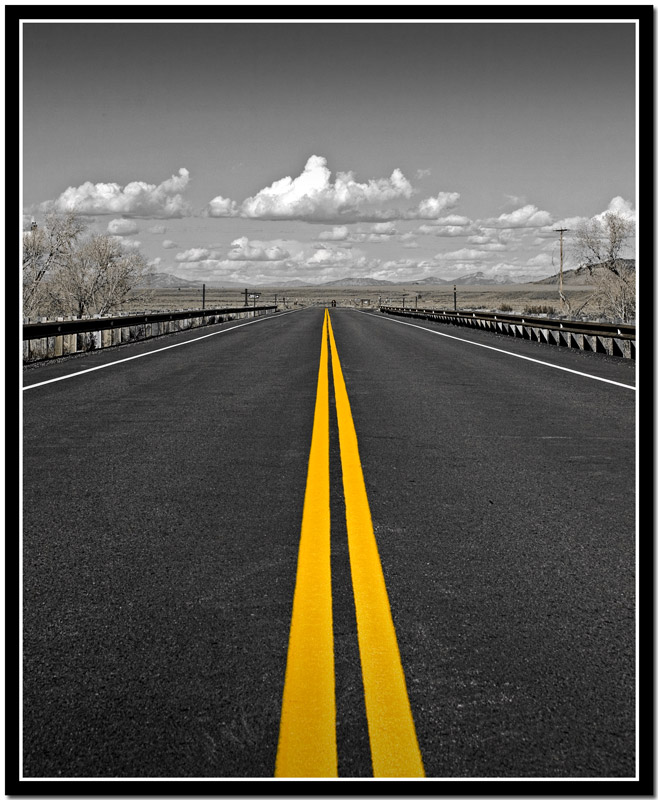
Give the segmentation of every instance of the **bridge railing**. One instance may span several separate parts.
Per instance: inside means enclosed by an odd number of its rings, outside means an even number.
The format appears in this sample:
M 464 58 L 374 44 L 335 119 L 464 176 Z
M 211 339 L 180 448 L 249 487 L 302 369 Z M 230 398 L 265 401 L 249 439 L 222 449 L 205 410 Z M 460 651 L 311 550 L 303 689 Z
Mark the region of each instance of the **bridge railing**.
M 38 322 L 23 323 L 23 363 L 64 356 L 76 353 L 105 348 L 172 333 L 190 328 L 210 325 L 237 319 L 257 316 L 277 311 L 277 305 L 267 305 L 160 312 L 128 313 L 116 316 L 96 316 L 77 319 L 44 319 Z
M 626 358 L 636 359 L 635 326 L 629 324 L 605 323 L 563 319 L 555 319 L 515 314 L 501 314 L 494 312 L 448 311 L 433 309 L 414 309 L 386 306 L 381 306 L 380 311 L 384 313 L 448 324 L 478 328 L 501 334 L 572 348 Z

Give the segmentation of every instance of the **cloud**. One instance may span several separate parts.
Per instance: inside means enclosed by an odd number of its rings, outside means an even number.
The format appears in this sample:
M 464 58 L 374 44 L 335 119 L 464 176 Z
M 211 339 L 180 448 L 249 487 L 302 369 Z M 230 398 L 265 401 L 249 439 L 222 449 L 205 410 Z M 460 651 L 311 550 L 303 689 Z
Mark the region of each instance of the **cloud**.
M 239 215 L 239 211 L 238 204 L 231 199 L 225 198 L 220 195 L 215 197 L 205 208 L 202 212 L 202 216 L 222 218 L 223 217 L 234 217 Z
M 394 169 L 389 178 L 374 179 L 361 183 L 356 180 L 353 172 L 338 172 L 333 183 L 325 157 L 313 155 L 308 160 L 301 174 L 294 178 L 289 176 L 276 181 L 253 196 L 246 199 L 238 206 L 234 201 L 219 196 L 213 199 L 203 211 L 205 216 L 239 216 L 252 219 L 289 220 L 302 220 L 310 222 L 347 222 L 395 218 L 400 213 L 386 206 L 392 202 L 411 197 L 414 189 L 399 169 Z
M 118 236 L 126 236 L 138 233 L 139 229 L 136 223 L 128 219 L 114 219 L 109 222 L 107 227 L 108 233 Z
M 442 237 L 448 237 L 473 235 L 481 232 L 477 225 L 470 218 L 460 215 L 454 214 L 450 214 L 446 216 L 440 216 L 428 224 L 423 224 L 417 229 L 417 233 Z
M 166 239 L 162 243 L 162 247 L 166 249 L 175 249 L 179 247 L 178 243 L 174 241 Z
M 235 240 L 231 243 L 232 250 L 227 255 L 228 259 L 234 261 L 281 261 L 289 258 L 290 254 L 287 250 L 276 245 L 267 247 L 265 243 L 252 241 L 251 243 L 247 237 L 242 237 Z
M 513 228 L 538 228 L 552 224 L 552 216 L 549 212 L 540 210 L 535 206 L 529 204 L 510 212 L 501 214 L 499 217 L 489 219 L 480 223 L 486 227 Z
M 354 220 L 375 217 L 385 212 L 384 205 L 391 201 L 409 198 L 413 192 L 412 186 L 399 169 L 395 169 L 389 179 L 372 179 L 365 183 L 356 182 L 353 172 L 338 172 L 332 184 L 331 174 L 324 157 L 313 155 L 308 160 L 302 173 L 294 179 L 288 176 L 275 182 L 252 197 L 246 199 L 241 206 L 241 215 L 250 218 L 281 219 L 302 219 L 312 221 Z
M 313 266 L 319 265 L 324 266 L 340 266 L 344 265 L 359 266 L 368 261 L 360 251 L 342 248 L 320 248 L 315 251 L 311 257 L 306 260 L 306 265 Z
M 479 230 L 475 233 L 467 238 L 467 243 L 479 245 L 488 250 L 496 250 L 505 249 L 510 241 L 511 235 L 509 229 L 493 230 Z
M 204 248 L 192 248 L 176 254 L 175 259 L 180 262 L 198 262 L 213 258 L 216 254 Z
M 396 234 L 395 223 L 390 221 L 388 222 L 377 223 L 373 225 L 372 232 L 376 234 L 385 235 L 387 236 Z
M 484 254 L 481 250 L 465 248 L 458 249 L 460 250 L 437 254 L 436 258 L 442 260 L 449 260 L 473 262 L 483 260 Z
M 636 223 L 636 211 L 631 202 L 626 200 L 620 196 L 615 196 L 610 202 L 605 210 L 591 217 L 580 216 L 565 218 L 559 220 L 536 231 L 536 236 L 551 239 L 559 238 L 556 230 L 562 228 L 566 229 L 565 239 L 572 237 L 580 226 L 591 221 L 603 221 L 606 214 L 611 213 L 619 214 L 623 218 L 632 223 Z
M 87 182 L 77 187 L 69 187 L 57 199 L 41 205 L 41 209 L 45 211 L 54 210 L 60 212 L 73 211 L 83 215 L 126 214 L 148 217 L 165 218 L 181 217 L 191 213 L 189 205 L 182 195 L 189 182 L 189 171 L 182 167 L 177 174 L 157 185 L 150 184 L 140 181 L 135 181 L 122 186 L 116 183 L 95 183 Z
M 127 238 L 117 235 L 112 235 L 110 238 L 120 244 L 124 250 L 137 250 L 141 245 L 140 241 Z
M 444 211 L 454 207 L 459 203 L 461 195 L 456 192 L 441 192 L 435 197 L 429 197 L 419 203 L 417 207 L 404 212 L 402 215 L 404 219 L 438 219 Z
M 437 237 L 460 237 L 466 236 L 474 229 L 472 226 L 466 227 L 459 225 L 446 225 L 424 224 L 417 229 L 416 233 L 427 235 L 433 235 Z
M 615 196 L 610 202 L 607 209 L 594 217 L 596 219 L 602 221 L 607 213 L 612 213 L 617 214 L 627 220 L 632 222 L 636 222 L 636 212 L 631 202 L 627 201 L 620 196 Z
M 343 223 L 389 221 L 401 219 L 435 219 L 458 202 L 461 196 L 454 192 L 441 192 L 435 197 L 426 198 L 413 208 L 405 208 L 401 203 L 410 199 L 415 191 L 400 169 L 395 168 L 389 177 L 359 182 L 352 171 L 336 173 L 334 180 L 324 157 L 313 155 L 307 161 L 301 174 L 294 178 L 289 176 L 276 181 L 239 204 L 218 194 L 203 210 L 201 215 L 209 217 L 236 217 L 270 220 L 297 220 L 315 223 L 335 223 L 338 227 Z M 336 237 L 325 231 L 320 238 L 328 240 Z M 418 176 L 423 177 L 430 171 L 420 170 Z
M 321 232 L 318 237 L 321 240 L 337 241 L 346 240 L 349 234 L 348 228 L 345 226 L 335 226 L 330 230 Z

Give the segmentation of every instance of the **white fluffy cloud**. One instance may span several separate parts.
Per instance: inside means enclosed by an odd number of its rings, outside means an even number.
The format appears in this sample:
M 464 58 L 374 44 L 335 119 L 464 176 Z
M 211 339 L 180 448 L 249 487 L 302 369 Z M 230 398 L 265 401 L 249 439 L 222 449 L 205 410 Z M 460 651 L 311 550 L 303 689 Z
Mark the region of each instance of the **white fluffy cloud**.
M 337 241 L 347 240 L 349 233 L 347 226 L 335 226 L 330 230 L 321 232 L 318 237 L 320 240 Z
M 352 172 L 338 172 L 333 182 L 325 157 L 313 155 L 308 160 L 301 174 L 294 178 L 289 176 L 276 181 L 253 196 L 246 199 L 238 206 L 234 201 L 219 196 L 213 199 L 203 211 L 206 216 L 239 216 L 252 219 L 289 220 L 303 220 L 311 222 L 338 222 L 373 221 L 399 218 L 402 212 L 390 206 L 393 202 L 410 199 L 413 193 L 413 187 L 399 169 L 394 169 L 390 177 L 358 182 Z
M 198 262 L 213 258 L 216 254 L 209 250 L 204 248 L 191 248 L 187 250 L 176 254 L 175 259 L 180 262 Z
M 423 200 L 419 203 L 417 207 L 404 212 L 402 216 L 406 219 L 414 219 L 435 220 L 439 218 L 445 211 L 455 207 L 460 201 L 460 194 L 456 192 L 441 192 L 435 197 L 430 197 Z
M 355 266 L 365 262 L 365 258 L 360 252 L 342 248 L 318 248 L 306 262 L 310 266 L 323 265 L 321 266 L 334 265 L 350 265 Z
M 239 212 L 238 204 L 233 200 L 220 196 L 216 196 L 206 207 L 202 212 L 202 216 L 211 217 L 231 217 L 238 216 Z
M 183 194 L 189 182 L 189 171 L 182 167 L 177 174 L 157 185 L 136 181 L 121 186 L 116 183 L 92 183 L 88 181 L 77 187 L 69 187 L 56 200 L 43 204 L 43 210 L 53 210 L 61 212 L 72 211 L 85 215 L 124 214 L 147 217 L 164 218 L 171 218 L 184 216 L 190 213 L 190 208 Z
M 552 216 L 549 212 L 540 210 L 535 206 L 529 204 L 508 213 L 503 213 L 499 217 L 490 219 L 482 222 L 483 226 L 497 227 L 502 228 L 537 228 L 553 224 L 553 220 Z
M 636 212 L 631 203 L 620 196 L 615 196 L 610 202 L 606 210 L 595 216 L 595 219 L 602 220 L 605 216 L 606 213 L 615 213 L 631 222 L 635 222 L 636 218 Z
M 389 179 L 373 179 L 365 183 L 356 182 L 353 172 L 338 172 L 332 184 L 330 171 L 325 158 L 313 155 L 309 158 L 302 173 L 296 178 L 284 177 L 242 202 L 241 215 L 250 218 L 283 219 L 300 219 L 320 221 L 347 220 L 375 217 L 384 212 L 384 205 L 391 201 L 409 198 L 414 190 L 399 169 L 395 169 Z
M 119 244 L 126 250 L 137 250 L 141 247 L 141 242 L 137 240 L 130 239 L 123 236 L 116 235 L 112 235 L 111 238 Z
M 394 222 L 383 222 L 381 223 L 377 223 L 373 225 L 372 232 L 376 234 L 383 235 L 387 236 L 396 234 L 396 230 Z
M 218 194 L 201 213 L 209 217 L 239 217 L 251 219 L 282 220 L 299 220 L 318 223 L 336 223 L 336 232 L 342 223 L 390 221 L 408 219 L 435 220 L 461 200 L 458 192 L 444 192 L 422 200 L 414 207 L 407 207 L 403 204 L 410 199 L 416 190 L 397 167 L 388 178 L 371 179 L 364 182 L 357 181 L 353 172 L 338 172 L 333 180 L 325 157 L 313 155 L 308 160 L 301 174 L 294 178 L 288 176 L 276 181 L 239 204 Z M 324 232 L 319 238 L 329 240 L 338 238 L 336 233 Z
M 235 240 L 231 243 L 231 249 L 227 255 L 228 259 L 235 261 L 281 261 L 290 257 L 290 253 L 285 249 L 277 245 L 267 246 L 267 243 L 254 241 L 250 242 L 248 237 L 242 237 Z
M 118 236 L 126 236 L 135 234 L 139 232 L 139 229 L 137 225 L 133 220 L 125 219 L 114 219 L 109 222 L 107 227 L 108 233 Z

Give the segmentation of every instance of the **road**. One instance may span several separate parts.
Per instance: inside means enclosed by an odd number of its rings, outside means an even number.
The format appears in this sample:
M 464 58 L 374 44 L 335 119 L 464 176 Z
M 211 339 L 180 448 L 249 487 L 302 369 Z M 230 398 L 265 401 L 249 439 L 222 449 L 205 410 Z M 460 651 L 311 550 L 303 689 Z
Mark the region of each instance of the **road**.
M 390 611 L 394 639 L 380 649 L 397 650 L 415 739 L 426 778 L 628 778 L 635 776 L 635 363 L 476 331 L 403 320 L 347 309 L 331 309 L 325 367 L 321 358 L 325 309 L 313 308 L 177 334 L 30 368 L 23 372 L 23 766 L 25 778 L 80 777 L 274 777 L 282 711 L 296 582 L 315 562 L 300 555 L 300 532 L 313 495 L 309 457 L 314 432 L 326 429 L 315 414 L 318 397 L 328 401 L 328 571 L 307 579 L 330 604 L 331 614 L 301 651 L 314 654 L 302 685 L 316 669 L 336 678 L 327 695 L 339 777 L 382 776 L 370 753 L 377 733 L 366 703 L 386 687 L 365 688 L 361 657 L 380 647 L 366 643 L 366 622 L 356 624 L 355 607 L 377 569 L 386 584 L 375 611 Z M 359 589 L 346 513 L 355 479 L 342 480 L 351 415 L 376 548 Z M 349 403 L 341 412 L 336 366 L 340 364 Z M 297 708 L 302 730 L 314 712 Z M 404 738 L 396 721 L 392 736 Z

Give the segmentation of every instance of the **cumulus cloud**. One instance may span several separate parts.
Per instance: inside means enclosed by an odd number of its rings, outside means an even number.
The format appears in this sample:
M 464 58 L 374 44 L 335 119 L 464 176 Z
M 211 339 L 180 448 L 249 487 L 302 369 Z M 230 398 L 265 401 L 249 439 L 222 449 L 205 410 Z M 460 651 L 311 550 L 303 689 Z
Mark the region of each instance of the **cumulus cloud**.
M 95 183 L 87 182 L 77 187 L 69 187 L 55 200 L 42 204 L 42 210 L 54 210 L 60 212 L 73 211 L 83 215 L 125 214 L 148 217 L 165 218 L 181 217 L 190 213 L 190 207 L 182 195 L 189 182 L 189 171 L 182 167 L 177 174 L 157 185 L 136 181 L 121 186 L 116 183 Z
M 239 208 L 237 203 L 229 198 L 225 198 L 220 195 L 214 198 L 205 208 L 202 213 L 202 216 L 211 217 L 216 217 L 220 218 L 225 217 L 234 217 L 239 215 Z
M 540 210 L 534 205 L 529 204 L 510 212 L 501 214 L 499 217 L 486 220 L 482 224 L 486 226 L 505 228 L 539 228 L 547 225 L 551 225 L 553 220 L 552 216 L 549 212 Z
M 636 211 L 632 203 L 626 200 L 620 196 L 616 196 L 611 200 L 606 209 L 591 217 L 579 216 L 563 218 L 549 225 L 543 227 L 535 232 L 538 237 L 550 239 L 555 239 L 556 235 L 556 229 L 563 228 L 568 229 L 567 237 L 571 235 L 582 225 L 592 220 L 598 221 L 602 221 L 607 213 L 615 213 L 632 223 L 636 223 Z
M 333 180 L 324 157 L 313 155 L 308 160 L 301 174 L 294 178 L 289 176 L 276 181 L 253 196 L 246 199 L 238 206 L 234 201 L 219 196 L 213 199 L 203 211 L 205 216 L 238 216 L 254 219 L 274 219 L 302 220 L 313 222 L 336 222 L 395 218 L 399 213 L 388 207 L 392 202 L 411 197 L 414 189 L 399 169 L 394 169 L 389 178 L 373 179 L 363 182 L 357 181 L 353 172 L 338 172 Z
M 421 219 L 432 220 L 440 218 L 445 211 L 456 206 L 460 202 L 461 195 L 456 192 L 441 192 L 435 197 L 430 197 L 421 201 L 416 208 L 411 209 L 403 213 L 403 218 L 408 219 Z
M 284 220 L 299 220 L 316 223 L 333 223 L 374 222 L 401 219 L 435 219 L 458 202 L 461 195 L 453 192 L 441 192 L 437 196 L 424 199 L 416 207 L 408 208 L 401 204 L 409 200 L 416 191 L 399 168 L 395 168 L 389 177 L 358 181 L 352 171 L 336 173 L 334 180 L 324 157 L 313 155 L 307 161 L 302 173 L 296 177 L 287 176 L 276 181 L 239 204 L 218 194 L 202 211 L 202 215 L 210 217 L 239 217 L 251 219 Z M 334 237 L 326 231 L 320 238 L 328 240 Z M 420 170 L 418 176 L 423 177 L 430 172 Z
M 455 251 L 437 254 L 436 258 L 444 260 L 466 261 L 469 262 L 479 261 L 483 258 L 483 254 L 481 250 L 468 248 L 462 248 Z
M 417 233 L 425 235 L 432 235 L 438 237 L 460 237 L 467 236 L 472 230 L 476 230 L 471 226 L 467 227 L 459 225 L 445 225 L 423 224 L 417 229 Z
M 290 257 L 290 253 L 282 247 L 275 245 L 267 247 L 264 242 L 249 241 L 248 237 L 242 237 L 235 240 L 230 244 L 232 248 L 227 255 L 228 259 L 235 261 L 281 261 Z
M 141 246 L 141 242 L 137 240 L 130 239 L 123 236 L 116 235 L 112 235 L 110 238 L 117 242 L 119 244 L 125 249 L 132 250 L 137 250 Z
M 511 239 L 511 235 L 509 229 L 495 230 L 479 230 L 475 233 L 467 238 L 468 244 L 475 244 L 493 250 L 506 248 Z
M 366 260 L 360 252 L 349 249 L 341 248 L 318 248 L 306 262 L 309 266 L 322 265 L 344 265 L 346 264 L 357 265 L 365 262 Z
M 368 218 L 383 213 L 385 204 L 391 201 L 409 198 L 413 192 L 412 186 L 399 169 L 395 169 L 389 179 L 372 179 L 365 183 L 356 182 L 353 172 L 338 172 L 332 184 L 331 174 L 324 157 L 313 155 L 308 160 L 302 173 L 294 179 L 289 176 L 276 181 L 242 203 L 241 214 L 249 218 L 284 219 L 300 219 L 322 221 Z
M 163 249 L 175 249 L 179 247 L 178 243 L 174 241 L 166 239 L 167 240 L 163 240 L 162 245 Z
M 465 216 L 454 214 L 449 214 L 446 216 L 439 216 L 433 220 L 429 220 L 417 229 L 417 233 L 428 235 L 433 235 L 439 237 L 447 237 L 464 236 L 477 234 L 480 230 L 477 225 L 469 218 Z
M 606 213 L 612 213 L 617 214 L 622 217 L 631 222 L 636 222 L 636 212 L 631 203 L 620 196 L 615 196 L 610 202 L 607 209 L 594 217 L 594 218 L 602 221 Z
M 139 229 L 137 225 L 134 221 L 127 219 L 114 219 L 109 222 L 107 227 L 108 233 L 118 236 L 126 236 L 135 234 L 139 232 Z
M 180 262 L 197 262 L 206 260 L 214 257 L 216 255 L 207 249 L 203 248 L 191 248 L 187 250 L 176 254 L 175 259 Z
M 349 233 L 347 226 L 335 226 L 330 230 L 321 232 L 318 237 L 321 240 L 338 241 L 347 240 Z
M 396 232 L 395 224 L 391 221 L 387 222 L 377 223 L 373 225 L 372 232 L 376 234 L 384 235 L 388 236 L 390 235 L 394 235 Z

